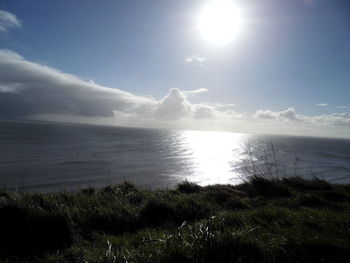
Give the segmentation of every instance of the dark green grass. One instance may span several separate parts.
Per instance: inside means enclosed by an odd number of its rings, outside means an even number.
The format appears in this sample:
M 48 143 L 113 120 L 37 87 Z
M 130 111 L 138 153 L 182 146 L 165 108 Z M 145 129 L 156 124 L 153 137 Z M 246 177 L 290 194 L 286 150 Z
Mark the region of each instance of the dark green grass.
M 47 194 L 23 193 L 0 193 L 0 262 L 179 262 L 183 263 L 190 262 L 347 262 L 350 257 L 350 185 L 334 185 L 318 179 L 306 180 L 298 177 L 285 179 L 266 179 L 259 177 L 252 177 L 250 181 L 240 185 L 213 185 L 204 187 L 188 182 L 181 183 L 175 190 L 153 190 L 141 189 L 129 182 L 100 189 L 87 188 L 75 193 L 66 192 Z

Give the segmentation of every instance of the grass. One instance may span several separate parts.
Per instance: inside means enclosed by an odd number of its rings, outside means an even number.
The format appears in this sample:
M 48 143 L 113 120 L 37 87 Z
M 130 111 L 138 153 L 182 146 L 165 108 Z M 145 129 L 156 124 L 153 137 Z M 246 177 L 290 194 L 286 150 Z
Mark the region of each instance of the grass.
M 186 181 L 178 185 L 177 189 L 159 190 L 142 189 L 129 182 L 101 189 L 87 188 L 75 193 L 65 192 L 47 194 L 25 193 L 0 193 L 0 262 L 196 262 L 347 262 L 350 255 L 350 186 L 331 184 L 316 178 L 308 180 L 299 177 L 275 179 L 253 176 L 250 180 L 240 185 L 214 185 L 203 187 Z

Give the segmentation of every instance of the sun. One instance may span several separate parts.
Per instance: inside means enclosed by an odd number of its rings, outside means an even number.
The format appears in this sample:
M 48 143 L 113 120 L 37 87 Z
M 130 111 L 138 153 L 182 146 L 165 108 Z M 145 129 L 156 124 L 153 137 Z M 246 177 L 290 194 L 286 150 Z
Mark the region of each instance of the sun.
M 198 29 L 202 37 L 208 42 L 215 45 L 225 45 L 230 43 L 234 40 L 241 29 L 242 20 L 240 11 L 238 7 L 234 4 L 232 0 L 211 0 L 203 7 L 199 15 L 198 20 Z

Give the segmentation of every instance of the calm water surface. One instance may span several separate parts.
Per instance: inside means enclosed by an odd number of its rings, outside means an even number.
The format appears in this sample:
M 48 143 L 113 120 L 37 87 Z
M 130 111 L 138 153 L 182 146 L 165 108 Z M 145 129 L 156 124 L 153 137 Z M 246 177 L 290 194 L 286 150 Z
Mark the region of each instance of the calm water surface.
M 253 161 L 257 168 L 270 167 L 275 161 L 271 150 L 271 142 L 275 150 L 279 175 L 288 176 L 298 175 L 309 176 L 315 175 L 326 180 L 339 183 L 350 182 L 350 140 L 280 136 L 253 135 L 221 132 L 193 131 L 176 131 L 126 128 L 57 123 L 31 122 L 18 122 L 0 121 L 0 187 L 9 190 L 42 191 L 73 190 L 81 187 L 92 186 L 100 187 L 112 183 L 117 183 L 127 179 L 137 184 L 153 188 L 162 187 L 171 187 L 186 179 L 203 185 L 221 183 L 237 184 L 248 175 Z

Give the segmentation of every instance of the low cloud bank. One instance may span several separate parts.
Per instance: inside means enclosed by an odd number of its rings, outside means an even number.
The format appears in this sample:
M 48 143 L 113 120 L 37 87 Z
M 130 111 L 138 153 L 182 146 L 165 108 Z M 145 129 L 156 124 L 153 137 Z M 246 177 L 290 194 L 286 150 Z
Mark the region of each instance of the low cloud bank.
M 279 132 L 281 127 L 293 128 L 302 127 L 309 130 L 320 125 L 332 127 L 343 127 L 344 135 L 349 131 L 350 123 L 350 113 L 346 112 L 312 116 L 300 114 L 292 107 L 282 111 L 258 110 L 251 117 L 247 113 L 237 112 L 230 109 L 235 104 L 223 104 L 208 102 L 195 104 L 190 101 L 192 96 L 199 96 L 209 90 L 203 88 L 201 89 L 183 91 L 176 88 L 172 89 L 162 98 L 157 100 L 149 96 L 140 96 L 118 89 L 105 87 L 92 82 L 85 81 L 77 77 L 46 66 L 31 62 L 14 52 L 6 50 L 0 50 L 0 118 L 35 118 L 53 120 L 67 120 L 71 121 L 147 127 L 160 127 L 244 131 L 259 131 L 263 132 L 274 131 Z
M 8 50 L 0 50 L 0 116 L 5 118 L 18 117 L 26 117 L 56 115 L 91 117 L 104 117 L 128 116 L 136 119 L 154 121 L 173 121 L 184 118 L 218 118 L 222 117 L 239 118 L 243 115 L 228 111 L 219 111 L 215 106 L 202 104 L 193 104 L 188 100 L 188 96 L 204 93 L 208 89 L 201 89 L 186 91 L 178 89 L 171 89 L 167 95 L 160 100 L 156 100 L 152 97 L 138 96 L 118 89 L 110 88 L 82 80 L 75 76 L 67 74 L 52 68 L 28 61 L 16 53 Z
M 9 51 L 0 51 L 0 114 L 4 117 L 25 117 L 40 114 L 62 114 L 88 116 L 94 116 L 109 117 L 113 116 L 113 111 L 121 110 L 126 112 L 135 111 L 141 111 L 152 102 L 148 99 L 132 95 L 132 94 L 116 89 L 112 89 L 84 81 L 72 75 L 61 72 L 52 68 L 27 61 L 22 57 L 16 53 Z
M 259 110 L 253 116 L 257 119 L 264 120 L 277 121 L 287 123 L 285 122 L 294 123 L 314 124 L 323 125 L 321 124 L 329 125 L 333 125 L 350 126 L 350 113 L 346 112 L 342 113 L 337 113 L 327 114 L 316 116 L 309 116 L 298 114 L 294 108 L 289 108 L 283 111 Z

